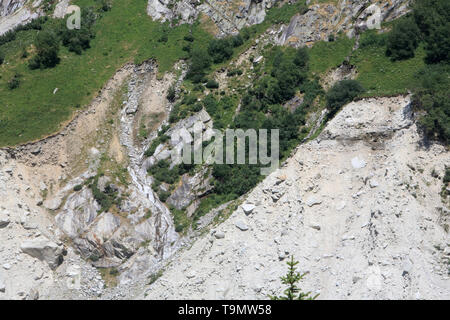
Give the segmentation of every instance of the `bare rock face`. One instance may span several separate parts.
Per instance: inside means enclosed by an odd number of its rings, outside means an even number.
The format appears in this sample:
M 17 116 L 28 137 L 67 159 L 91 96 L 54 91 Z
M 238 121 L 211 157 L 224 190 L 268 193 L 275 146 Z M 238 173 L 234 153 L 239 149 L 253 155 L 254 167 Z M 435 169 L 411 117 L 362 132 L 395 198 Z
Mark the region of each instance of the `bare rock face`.
M 155 20 L 166 21 L 171 21 L 176 18 L 182 23 L 191 23 L 202 13 L 211 19 L 217 27 L 219 36 L 237 33 L 241 28 L 263 22 L 266 15 L 266 10 L 279 0 L 245 0 L 242 2 L 234 1 L 222 1 L 212 0 L 208 1 L 190 0 L 177 1 L 171 0 L 149 0 L 147 9 L 147 13 Z
M 70 195 L 67 199 L 62 209 L 55 218 L 57 224 L 60 229 L 71 238 L 74 238 L 86 231 L 89 225 L 94 221 L 97 216 L 97 212 L 100 208 L 100 207 L 93 197 L 92 192 L 89 188 L 85 188 L 81 191 Z
M 30 240 L 23 242 L 21 246 L 21 250 L 25 253 L 29 255 L 47 263 L 52 270 L 56 269 L 63 261 L 63 248 L 55 243 L 47 239 L 40 239 Z
M 287 273 L 287 266 L 282 260 L 292 255 L 300 262 L 298 266 L 302 272 L 310 272 L 302 281 L 302 289 L 320 294 L 319 299 L 450 299 L 448 261 L 450 249 L 443 213 L 448 211 L 441 199 L 442 180 L 431 175 L 435 170 L 441 176 L 449 164 L 449 152 L 442 145 L 434 144 L 426 148 L 420 146 L 421 138 L 409 111 L 410 97 L 366 99 L 349 104 L 329 122 L 321 135 L 313 141 L 300 145 L 293 156 L 279 169 L 271 174 L 248 195 L 246 202 L 256 204 L 252 214 L 248 215 L 240 208 L 216 228 L 226 237 L 205 234 L 190 247 L 178 255 L 160 278 L 145 290 L 139 298 L 152 299 L 266 299 L 268 295 L 280 294 L 284 288 L 279 278 Z M 276 190 L 277 202 L 272 198 Z
M 212 187 L 209 182 L 210 178 L 209 174 L 205 179 L 206 170 L 201 170 L 192 177 L 185 175 L 182 177 L 182 181 L 181 185 L 177 188 L 167 200 L 167 203 L 174 206 L 175 208 L 180 209 L 186 208 L 192 201 L 196 199 L 201 197 L 210 191 Z
M 40 1 L 18 0 L 0 0 L 0 35 L 1 35 L 14 28 L 22 24 L 27 23 L 36 18 L 42 13 L 39 9 Z M 31 3 L 31 6 L 24 6 L 27 2 Z
M 0 0 L 0 15 L 1 17 L 5 17 L 12 14 L 16 11 L 23 7 L 27 0 Z
M 293 16 L 289 24 L 282 27 L 278 36 L 276 43 L 280 45 L 290 45 L 296 47 L 300 47 L 321 40 L 328 40 L 330 35 L 334 35 L 341 31 L 346 33 L 350 37 L 354 36 L 357 31 L 371 28 L 375 15 L 379 16 L 382 21 L 389 21 L 407 13 L 409 0 L 395 0 L 391 1 L 383 0 L 364 1 L 354 0 L 349 1 L 339 1 L 337 5 L 328 3 L 311 5 L 306 13 Z

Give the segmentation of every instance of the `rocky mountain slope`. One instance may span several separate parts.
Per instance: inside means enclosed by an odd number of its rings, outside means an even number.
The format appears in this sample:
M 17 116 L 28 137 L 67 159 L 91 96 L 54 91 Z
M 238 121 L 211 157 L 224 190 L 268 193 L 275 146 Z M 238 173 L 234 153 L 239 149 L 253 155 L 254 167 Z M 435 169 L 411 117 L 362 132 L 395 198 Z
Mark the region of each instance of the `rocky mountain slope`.
M 11 148 L 0 149 L 0 226 L 0 290 L 0 299 L 19 299 L 228 298 L 264 299 L 281 291 L 280 276 L 286 272 L 285 260 L 292 254 L 299 260 L 301 269 L 310 272 L 304 283 L 305 289 L 320 293 L 320 298 L 407 298 L 450 298 L 449 269 L 448 206 L 441 197 L 445 168 L 450 166 L 448 149 L 438 144 L 425 144 L 417 129 L 408 96 L 366 99 L 348 104 L 325 128 L 319 137 L 297 147 L 285 164 L 240 200 L 245 204 L 219 225 L 214 218 L 228 208 L 226 203 L 212 210 L 197 221 L 198 230 L 180 231 L 175 211 L 185 209 L 188 220 L 212 187 L 208 168 L 201 168 L 191 176 L 185 172 L 174 185 L 159 182 L 148 171 L 160 161 L 169 159 L 173 152 L 179 154 L 196 126 L 203 130 L 203 142 L 210 140 L 213 118 L 202 108 L 166 127 L 175 104 L 167 99 L 169 91 L 174 90 L 176 99 L 180 97 L 187 70 L 184 60 L 177 63 L 171 73 L 159 74 L 154 60 L 138 65 L 127 63 L 110 79 L 89 106 L 77 112 L 62 130 L 44 139 Z M 307 13 L 294 15 L 289 24 L 272 26 L 260 35 L 248 49 L 235 59 L 230 67 L 243 69 L 242 89 L 246 90 L 258 75 L 254 70 L 264 65 L 263 50 L 271 44 L 299 46 L 308 45 L 342 31 L 350 36 L 367 27 L 369 4 L 378 4 L 386 21 L 407 13 L 407 0 L 356 1 L 311 2 Z M 218 36 L 233 34 L 244 27 L 261 23 L 272 6 L 286 3 L 271 0 L 238 2 L 149 0 L 147 12 L 152 18 L 173 23 L 192 23 L 197 19 L 210 19 Z M 41 14 L 42 1 L 0 0 L 0 34 Z M 220 84 L 220 89 L 235 92 L 236 81 L 223 68 L 212 75 Z M 331 69 L 325 87 L 345 78 L 355 78 L 357 70 Z M 312 128 L 305 141 L 316 133 L 327 114 L 325 108 L 307 116 Z M 53 16 L 62 17 L 70 1 L 62 0 L 56 4 Z M 291 111 L 300 105 L 303 98 L 296 96 L 286 105 Z M 147 153 L 157 141 L 153 153 Z M 164 202 L 161 195 L 168 195 Z
M 450 247 L 448 235 L 448 211 L 443 204 L 439 194 L 443 182 L 436 177 L 441 177 L 450 160 L 448 152 L 440 145 L 423 146 L 410 110 L 409 97 L 363 99 L 349 104 L 331 121 L 317 139 L 300 146 L 284 166 L 269 176 L 248 195 L 244 205 L 234 212 L 227 221 L 217 226 L 176 257 L 162 276 L 138 297 L 150 299 L 265 299 L 270 294 L 280 294 L 283 288 L 279 279 L 286 271 L 285 259 L 292 254 L 300 261 L 299 268 L 309 273 L 301 284 L 304 290 L 320 294 L 319 299 L 450 299 L 449 259 Z

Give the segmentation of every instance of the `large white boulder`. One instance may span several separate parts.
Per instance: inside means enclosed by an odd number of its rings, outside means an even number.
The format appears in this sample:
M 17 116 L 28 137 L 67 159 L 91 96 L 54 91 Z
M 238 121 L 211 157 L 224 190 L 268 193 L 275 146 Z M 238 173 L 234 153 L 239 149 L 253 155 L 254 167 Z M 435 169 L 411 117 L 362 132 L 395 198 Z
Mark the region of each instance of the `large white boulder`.
M 28 240 L 22 243 L 21 250 L 25 253 L 42 261 L 45 261 L 49 265 L 52 270 L 56 269 L 63 261 L 63 248 L 52 241 L 45 238 L 40 239 Z

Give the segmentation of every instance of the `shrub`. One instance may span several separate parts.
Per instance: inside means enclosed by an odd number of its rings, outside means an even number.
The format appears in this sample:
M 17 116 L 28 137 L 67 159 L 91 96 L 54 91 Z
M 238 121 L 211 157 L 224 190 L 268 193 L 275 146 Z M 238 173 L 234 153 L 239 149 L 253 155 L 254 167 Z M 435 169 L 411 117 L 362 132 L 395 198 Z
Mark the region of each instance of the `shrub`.
M 176 91 L 174 86 L 170 86 L 167 93 L 167 97 L 166 95 L 168 101 L 173 102 L 175 99 L 176 95 Z
M 229 59 L 232 56 L 233 52 L 233 42 L 228 38 L 224 38 L 222 39 L 214 39 L 210 41 L 208 48 L 208 52 L 210 56 L 211 56 L 214 63 L 220 63 L 224 61 Z
M 82 185 L 77 185 L 75 186 L 74 186 L 73 190 L 76 192 L 80 191 L 82 189 Z
M 87 9 L 82 11 L 82 16 L 81 18 L 83 22 L 80 29 L 74 29 L 72 30 L 68 29 L 64 26 L 62 26 L 62 31 L 60 35 L 63 45 L 68 48 L 68 50 L 77 54 L 81 54 L 83 50 L 86 50 L 90 48 L 90 41 L 94 38 L 93 25 L 97 17 L 95 13 L 91 9 Z M 108 7 L 108 3 L 104 0 L 102 6 Z M 108 11 L 109 9 L 105 10 Z
M 191 52 L 191 63 L 186 77 L 196 83 L 202 82 L 205 76 L 205 71 L 210 65 L 211 61 L 208 52 L 204 49 L 198 47 L 194 47 Z
M 212 89 L 218 89 L 219 87 L 219 83 L 216 81 L 212 79 L 210 80 L 208 80 L 207 84 L 206 82 L 206 87 Z
M 227 76 L 230 77 L 232 77 L 236 75 L 242 75 L 243 73 L 244 72 L 240 69 L 233 69 L 235 70 L 231 70 L 227 72 Z
M 167 135 L 163 134 L 162 134 L 152 141 L 152 142 L 149 148 L 145 151 L 144 155 L 147 157 L 151 157 L 154 153 L 155 152 L 157 147 L 162 143 L 165 143 L 169 138 Z
M 14 41 L 16 38 L 16 31 L 11 30 L 7 32 L 0 36 L 0 45 L 2 45 L 9 42 Z
M 31 60 L 29 66 L 31 69 L 44 68 L 51 68 L 55 66 L 59 63 L 59 59 L 58 55 L 59 49 L 59 40 L 53 32 L 49 31 L 45 31 L 38 34 L 35 43 L 37 53 L 35 57 Z
M 0 50 L 0 65 L 2 65 L 4 61 L 5 56 L 3 52 L 3 51 Z
M 20 75 L 16 73 L 8 82 L 8 88 L 11 90 L 18 88 L 20 85 Z
M 414 52 L 417 47 L 419 43 L 419 37 L 418 39 L 419 30 L 414 20 L 410 19 L 402 19 L 395 24 L 392 31 L 388 34 L 387 42 L 386 55 L 390 57 L 392 61 L 408 59 L 414 57 Z
M 334 85 L 332 88 L 330 88 L 326 95 L 327 105 L 330 111 L 328 116 L 331 117 L 345 104 L 351 101 L 360 94 L 365 91 L 363 87 L 357 81 L 353 80 L 343 80 Z
M 184 40 L 188 41 L 189 42 L 193 42 L 194 40 L 194 38 L 192 34 L 187 34 L 189 35 L 184 36 Z
M 450 101 L 448 93 L 448 88 L 450 85 L 450 80 L 448 76 L 450 68 L 447 64 L 436 64 L 426 66 L 421 72 L 417 74 L 418 84 L 414 91 L 412 103 L 415 110 L 420 110 L 419 123 L 424 133 L 429 139 L 442 141 L 446 144 L 450 144 Z
M 158 194 L 159 199 L 163 202 L 166 202 L 167 198 L 172 194 L 168 191 L 163 191 L 161 190 Z

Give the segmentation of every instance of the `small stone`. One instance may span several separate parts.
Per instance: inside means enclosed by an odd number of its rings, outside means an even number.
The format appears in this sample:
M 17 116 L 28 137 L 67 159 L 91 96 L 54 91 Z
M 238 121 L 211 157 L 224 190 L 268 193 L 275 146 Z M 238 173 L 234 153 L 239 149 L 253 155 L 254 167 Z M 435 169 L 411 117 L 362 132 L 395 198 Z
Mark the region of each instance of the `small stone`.
M 37 146 L 35 147 L 31 150 L 31 152 L 34 156 L 35 155 L 39 154 L 41 151 L 41 147 L 39 146 Z
M 11 267 L 11 265 L 9 263 L 5 263 L 4 265 L 3 263 L 3 267 L 5 270 L 9 270 Z
M 31 289 L 26 299 L 27 300 L 38 300 L 39 298 L 39 291 L 36 289 Z
M 216 239 L 222 239 L 226 236 L 225 235 L 223 232 L 219 231 L 216 231 L 214 235 Z
M 315 206 L 313 205 L 318 205 L 322 203 L 322 201 L 316 198 L 312 197 L 308 199 L 307 198 L 306 204 L 310 207 Z
M 5 214 L 4 213 L 0 213 L 0 229 L 3 228 L 5 228 L 10 222 L 10 221 L 9 217 Z
M 351 161 L 352 166 L 356 169 L 360 169 L 365 167 L 367 163 L 364 160 L 357 157 L 354 157 Z
M 252 204 L 245 204 L 241 206 L 243 207 L 242 208 L 245 214 L 248 215 L 252 213 L 255 208 L 256 207 Z
M 373 188 L 378 187 L 379 185 L 379 184 L 375 179 L 371 179 L 369 182 L 370 187 Z
M 321 230 L 321 229 L 320 225 L 316 224 L 311 224 L 310 227 L 319 231 Z
M 235 223 L 235 226 L 242 231 L 246 231 L 248 230 L 248 226 L 243 222 L 241 221 L 239 221 Z

